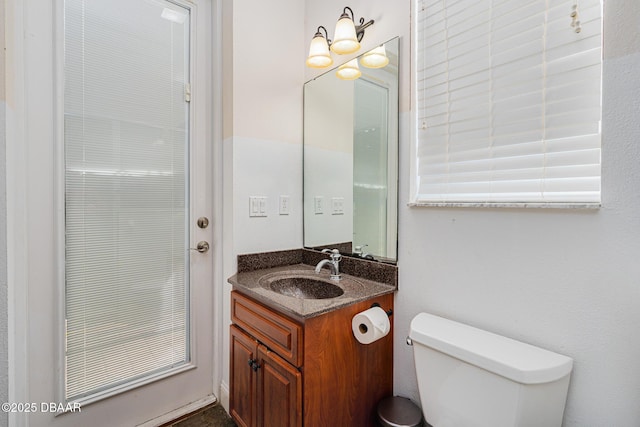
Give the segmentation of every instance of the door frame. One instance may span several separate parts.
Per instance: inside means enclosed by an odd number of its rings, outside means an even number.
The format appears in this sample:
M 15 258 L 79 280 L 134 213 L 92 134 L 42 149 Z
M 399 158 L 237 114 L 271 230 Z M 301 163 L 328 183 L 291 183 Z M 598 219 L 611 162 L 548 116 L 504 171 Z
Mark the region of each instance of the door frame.
M 6 100 L 6 156 L 7 260 L 8 344 L 9 402 L 30 402 L 29 378 L 30 362 L 34 352 L 29 346 L 29 338 L 32 327 L 28 313 L 40 305 L 52 304 L 45 298 L 35 300 L 29 293 L 28 282 L 32 281 L 40 254 L 38 248 L 28 245 L 28 236 L 33 233 L 53 233 L 57 218 L 51 218 L 44 223 L 31 220 L 33 211 L 43 206 L 60 214 L 60 206 L 55 205 L 55 196 L 29 182 L 30 171 L 38 169 L 59 156 L 54 147 L 35 153 L 30 140 L 58 138 L 62 131 L 45 109 L 52 109 L 57 114 L 55 91 L 57 77 L 53 54 L 55 46 L 50 37 L 42 37 L 42 32 L 51 31 L 52 22 L 40 29 L 27 16 L 53 16 L 58 2 L 30 0 L 5 0 L 5 30 L 6 56 L 5 71 L 7 95 Z M 213 180 L 211 197 L 213 208 L 211 213 L 212 255 L 213 359 L 212 398 L 198 401 L 149 421 L 150 425 L 156 425 L 197 409 L 216 400 L 215 393 L 220 396 L 223 356 L 223 291 L 224 287 L 222 245 L 223 229 L 222 218 L 222 165 L 222 0 L 210 0 L 211 15 L 207 19 L 212 28 L 210 44 L 212 51 L 207 59 L 207 68 L 211 73 L 210 77 L 212 98 L 208 99 L 212 116 L 199 119 L 211 121 L 211 163 L 213 170 L 208 173 L 208 178 Z M 50 55 L 44 59 L 51 65 L 53 73 L 45 80 L 32 85 L 33 79 L 26 78 L 34 71 L 25 54 L 26 49 L 43 49 Z M 21 413 L 9 413 L 9 426 L 28 425 Z M 60 301 L 55 301 L 56 320 L 62 317 Z M 61 331 L 57 336 L 44 338 L 59 342 L 64 335 Z

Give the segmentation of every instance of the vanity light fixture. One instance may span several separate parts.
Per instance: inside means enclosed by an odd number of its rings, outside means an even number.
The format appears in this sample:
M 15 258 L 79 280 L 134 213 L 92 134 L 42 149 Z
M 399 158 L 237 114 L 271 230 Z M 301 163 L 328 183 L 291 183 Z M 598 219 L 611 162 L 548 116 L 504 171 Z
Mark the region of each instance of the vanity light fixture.
M 355 25 L 353 10 L 349 7 L 345 7 L 336 25 L 333 43 L 328 37 L 326 27 L 320 26 L 313 38 L 310 46 L 309 55 L 306 61 L 307 66 L 314 68 L 324 68 L 330 66 L 333 62 L 330 56 L 329 49 L 337 54 L 343 55 L 356 52 L 360 47 L 360 42 L 364 35 L 365 29 L 374 24 L 374 19 L 367 22 L 361 17 L 359 21 L 359 25 Z M 319 31 L 324 29 L 324 35 Z
M 310 46 L 309 55 L 306 61 L 307 66 L 314 68 L 324 68 L 333 64 L 333 60 L 330 55 L 329 48 L 331 41 L 327 36 L 327 29 L 323 26 L 319 26 Z M 321 29 L 324 30 L 324 36 L 321 32 Z
M 384 45 L 381 45 L 371 50 L 363 55 L 360 60 L 360 64 L 365 67 L 374 69 L 381 68 L 385 67 L 389 62 Z
M 337 77 L 343 80 L 354 80 L 359 78 L 362 74 L 359 68 L 357 60 L 355 58 L 338 67 L 336 73 Z

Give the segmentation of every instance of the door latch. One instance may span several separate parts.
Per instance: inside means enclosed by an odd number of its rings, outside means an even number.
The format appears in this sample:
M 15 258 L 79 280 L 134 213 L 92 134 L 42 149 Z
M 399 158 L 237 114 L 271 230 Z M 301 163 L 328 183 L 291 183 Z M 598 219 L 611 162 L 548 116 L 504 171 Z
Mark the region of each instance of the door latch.
M 210 246 L 208 242 L 204 241 L 199 241 L 201 242 L 198 242 L 195 248 L 190 248 L 190 250 L 194 250 L 200 253 L 207 253 L 210 248 Z

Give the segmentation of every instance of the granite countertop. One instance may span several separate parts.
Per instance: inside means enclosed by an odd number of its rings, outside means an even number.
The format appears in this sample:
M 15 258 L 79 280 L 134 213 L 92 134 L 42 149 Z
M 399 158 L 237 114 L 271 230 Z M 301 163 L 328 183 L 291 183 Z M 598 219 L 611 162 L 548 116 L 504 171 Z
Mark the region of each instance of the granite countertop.
M 323 269 L 318 275 L 314 271 L 314 266 L 302 263 L 296 264 L 245 271 L 241 271 L 228 279 L 234 289 L 263 303 L 273 309 L 302 321 L 307 318 L 312 317 L 374 297 L 394 292 L 396 287 L 386 284 L 342 273 L 341 281 L 334 281 L 329 279 L 329 269 Z M 273 278 L 297 276 L 312 277 L 338 286 L 343 290 L 344 294 L 334 298 L 318 299 L 304 299 L 280 294 L 270 289 L 269 285 Z

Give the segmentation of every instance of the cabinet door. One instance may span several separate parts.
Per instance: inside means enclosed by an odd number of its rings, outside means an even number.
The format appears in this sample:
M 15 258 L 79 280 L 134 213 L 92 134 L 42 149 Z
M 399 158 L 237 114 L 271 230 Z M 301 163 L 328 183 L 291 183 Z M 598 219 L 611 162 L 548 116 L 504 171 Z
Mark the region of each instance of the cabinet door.
M 266 347 L 258 345 L 258 358 L 260 365 L 258 377 L 258 383 L 257 400 L 258 404 L 257 411 L 258 427 L 302 427 L 302 380 L 300 372 L 276 354 L 269 351 Z
M 257 342 L 233 324 L 230 329 L 230 355 L 230 414 L 239 427 L 252 427 L 257 425 L 256 416 L 256 379 L 257 375 L 251 367 L 248 361 L 257 359 Z

